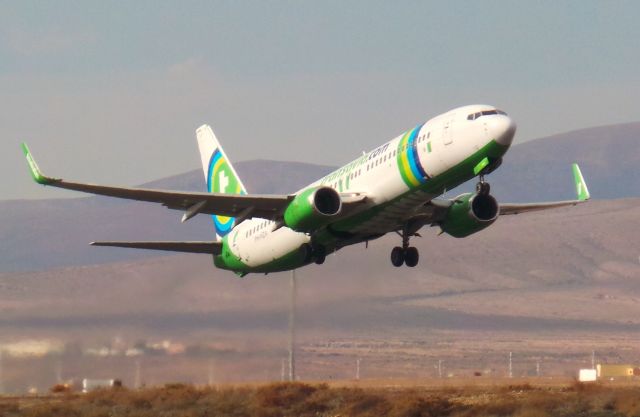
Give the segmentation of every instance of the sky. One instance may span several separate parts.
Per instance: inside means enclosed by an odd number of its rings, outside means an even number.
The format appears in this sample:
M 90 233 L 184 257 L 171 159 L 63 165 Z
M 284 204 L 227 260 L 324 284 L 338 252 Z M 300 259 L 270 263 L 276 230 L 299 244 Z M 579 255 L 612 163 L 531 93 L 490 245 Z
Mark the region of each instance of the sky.
M 640 2 L 634 1 L 305 1 L 0 1 L 0 199 L 71 197 L 76 193 L 40 187 L 32 182 L 18 144 L 26 140 L 44 173 L 72 180 L 131 186 L 201 167 L 194 132 L 201 123 L 211 124 L 231 161 L 258 159 L 292 160 L 330 165 L 342 164 L 428 119 L 457 106 L 476 103 L 493 104 L 508 112 L 518 124 L 516 143 L 580 128 L 640 120 L 640 55 L 638 51 Z

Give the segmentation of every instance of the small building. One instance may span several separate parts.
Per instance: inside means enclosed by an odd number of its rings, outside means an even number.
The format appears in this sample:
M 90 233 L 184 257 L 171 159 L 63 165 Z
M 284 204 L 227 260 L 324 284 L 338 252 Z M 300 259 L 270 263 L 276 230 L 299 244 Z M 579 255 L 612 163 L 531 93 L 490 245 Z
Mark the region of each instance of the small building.
M 597 373 L 597 377 L 600 378 L 632 377 L 637 373 L 633 371 L 635 371 L 638 367 L 628 364 L 597 364 L 596 367 Z
M 580 369 L 579 372 L 578 380 L 581 382 L 595 382 L 597 379 L 597 370 L 595 369 Z
M 121 387 L 122 385 L 121 381 L 117 379 L 88 379 L 86 378 L 82 380 L 82 392 L 85 393 L 98 389 Z

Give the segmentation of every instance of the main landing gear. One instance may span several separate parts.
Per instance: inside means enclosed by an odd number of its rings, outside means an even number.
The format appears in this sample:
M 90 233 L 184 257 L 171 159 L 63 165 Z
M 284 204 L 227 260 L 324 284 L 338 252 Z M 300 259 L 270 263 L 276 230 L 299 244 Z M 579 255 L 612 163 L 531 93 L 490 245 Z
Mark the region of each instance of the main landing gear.
M 323 246 L 319 246 L 315 248 L 314 253 L 314 262 L 319 265 L 324 263 L 326 259 L 326 254 L 327 256 L 326 250 Z
M 419 258 L 419 254 L 417 248 L 409 246 L 409 239 L 410 235 L 408 232 L 407 227 L 404 227 L 402 234 L 402 247 L 394 247 L 391 252 L 391 260 L 392 264 L 396 267 L 400 267 L 404 264 L 409 267 L 414 267 L 418 264 Z

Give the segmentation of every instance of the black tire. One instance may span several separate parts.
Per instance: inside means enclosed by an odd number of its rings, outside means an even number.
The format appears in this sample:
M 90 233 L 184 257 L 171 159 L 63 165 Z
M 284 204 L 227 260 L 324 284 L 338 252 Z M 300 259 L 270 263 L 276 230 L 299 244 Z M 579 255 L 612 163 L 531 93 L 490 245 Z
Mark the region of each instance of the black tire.
M 314 262 L 319 265 L 324 263 L 326 259 L 326 249 L 322 246 L 317 246 L 314 251 Z
M 312 261 L 313 251 L 312 246 L 306 243 L 302 245 L 301 245 L 300 249 L 299 249 L 302 255 L 305 264 L 306 264 Z
M 391 262 L 393 266 L 398 267 L 402 266 L 405 260 L 405 255 L 403 249 L 400 247 L 394 247 L 391 252 Z
M 408 247 L 404 255 L 405 257 L 404 261 L 405 261 L 406 266 L 410 267 L 414 267 L 418 264 L 419 260 L 419 253 L 416 247 Z

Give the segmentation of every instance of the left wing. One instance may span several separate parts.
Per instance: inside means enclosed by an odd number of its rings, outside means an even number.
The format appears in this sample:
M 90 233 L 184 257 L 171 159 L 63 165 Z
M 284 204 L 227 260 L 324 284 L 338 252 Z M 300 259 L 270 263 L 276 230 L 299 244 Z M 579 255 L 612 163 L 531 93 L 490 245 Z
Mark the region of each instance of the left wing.
M 500 210 L 499 215 L 510 215 L 534 211 L 538 211 L 568 206 L 574 206 L 578 204 L 586 202 L 590 199 L 590 194 L 579 167 L 575 162 L 572 167 L 576 190 L 577 199 L 571 200 L 551 202 L 529 203 L 511 203 L 499 204 Z M 412 219 L 423 224 L 429 224 L 436 225 L 446 217 L 450 208 L 456 201 L 456 199 L 433 199 L 422 207 Z
M 32 156 L 26 144 L 22 143 L 22 148 L 30 168 L 34 180 L 39 184 L 94 194 L 133 200 L 160 203 L 169 209 L 184 210 L 183 222 L 200 213 L 221 215 L 243 219 L 254 217 L 276 220 L 280 217 L 290 202 L 296 196 L 292 195 L 240 195 L 216 193 L 170 191 L 149 189 L 107 186 L 83 183 L 78 183 L 45 176 L 40 170 Z
M 572 167 L 576 190 L 577 198 L 576 200 L 559 201 L 555 202 L 536 203 L 514 204 L 513 203 L 500 205 L 500 215 L 505 215 L 516 214 L 533 211 L 537 211 L 561 207 L 568 206 L 574 206 L 578 204 L 583 203 L 590 199 L 590 194 L 579 167 L 576 163 L 572 163 Z

